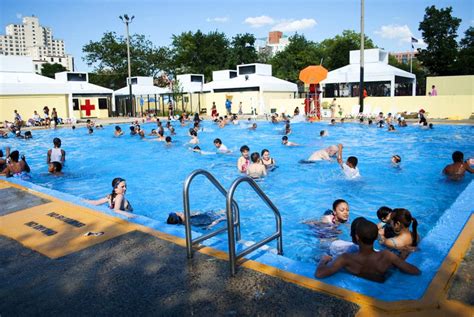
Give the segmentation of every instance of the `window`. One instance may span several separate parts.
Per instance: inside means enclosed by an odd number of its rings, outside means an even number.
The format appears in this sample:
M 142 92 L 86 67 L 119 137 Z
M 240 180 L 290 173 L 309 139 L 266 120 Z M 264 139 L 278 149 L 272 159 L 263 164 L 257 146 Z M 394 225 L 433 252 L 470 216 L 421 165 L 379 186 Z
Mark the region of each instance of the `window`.
M 107 99 L 105 98 L 100 98 L 98 99 L 99 105 L 99 109 L 103 110 L 107 110 L 108 108 L 107 103 Z
M 79 100 L 77 99 L 73 99 L 73 109 L 74 111 L 78 111 L 79 109 Z
M 202 83 L 203 81 L 203 77 L 201 76 L 191 75 L 191 82 L 197 82 Z
M 244 66 L 238 67 L 239 73 L 241 75 L 251 74 L 255 74 L 256 73 L 256 69 L 255 65 L 251 65 L 247 66 Z

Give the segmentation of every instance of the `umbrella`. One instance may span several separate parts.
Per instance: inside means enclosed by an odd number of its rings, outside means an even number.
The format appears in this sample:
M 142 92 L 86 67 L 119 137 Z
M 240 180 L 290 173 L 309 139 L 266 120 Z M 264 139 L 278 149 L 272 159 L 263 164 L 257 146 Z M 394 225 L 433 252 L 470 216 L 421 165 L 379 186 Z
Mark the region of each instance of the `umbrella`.
M 322 66 L 318 65 L 313 65 L 307 67 L 300 71 L 299 78 L 302 81 L 306 84 L 318 84 L 318 83 L 326 78 L 329 71 Z

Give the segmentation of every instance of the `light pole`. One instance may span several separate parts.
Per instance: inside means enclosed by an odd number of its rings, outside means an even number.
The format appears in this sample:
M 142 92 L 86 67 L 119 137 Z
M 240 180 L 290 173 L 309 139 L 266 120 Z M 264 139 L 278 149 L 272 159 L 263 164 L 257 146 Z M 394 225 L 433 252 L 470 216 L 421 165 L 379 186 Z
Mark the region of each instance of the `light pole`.
M 361 40 L 360 59 L 360 74 L 359 95 L 359 103 L 360 105 L 359 110 L 359 114 L 362 114 L 364 110 L 364 38 L 365 40 L 364 31 L 364 0 L 361 0 L 361 37 L 360 42 Z
M 129 24 L 133 22 L 134 17 L 133 15 L 130 19 L 127 14 L 122 15 L 124 16 L 119 16 L 119 17 L 126 26 L 127 44 L 127 50 L 128 70 L 128 76 L 129 96 L 129 102 L 131 110 L 133 117 L 135 114 L 135 110 L 133 106 L 132 95 L 131 71 L 130 48 Z

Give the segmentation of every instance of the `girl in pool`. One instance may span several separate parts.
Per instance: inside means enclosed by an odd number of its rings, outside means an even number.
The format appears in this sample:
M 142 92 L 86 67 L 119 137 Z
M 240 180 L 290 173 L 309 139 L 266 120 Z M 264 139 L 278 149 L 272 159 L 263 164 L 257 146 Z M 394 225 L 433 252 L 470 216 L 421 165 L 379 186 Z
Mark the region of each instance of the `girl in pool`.
M 28 179 L 29 177 L 30 168 L 27 163 L 24 156 L 21 157 L 21 160 L 19 160 L 19 151 L 16 150 L 10 153 L 9 152 L 9 148 L 7 148 L 7 155 L 6 166 L 4 170 L 0 174 L 0 176 L 13 177 L 18 177 L 24 179 Z
M 127 188 L 125 179 L 121 178 L 114 178 L 112 182 L 112 186 L 113 188 L 111 193 L 105 197 L 97 200 L 87 200 L 90 204 L 97 205 L 101 205 L 105 203 L 108 203 L 109 208 L 113 210 L 117 213 L 125 216 L 129 218 L 133 218 L 133 208 L 129 202 L 125 197 L 126 190 Z
M 247 175 L 252 178 L 260 178 L 266 176 L 267 174 L 266 168 L 261 164 L 259 163 L 260 159 L 260 156 L 258 152 L 255 152 L 251 154 L 251 159 L 252 163 L 247 169 Z
M 391 218 L 390 223 L 393 230 L 395 236 L 391 238 L 386 237 L 384 232 L 380 231 L 380 236 L 379 240 L 380 244 L 384 245 L 389 248 L 400 251 L 413 250 L 417 246 L 419 239 L 417 231 L 418 222 L 411 214 L 407 209 L 399 208 L 395 208 L 391 214 Z M 412 233 L 409 229 L 411 224 L 412 228 Z
M 321 220 L 322 223 L 332 224 L 334 225 L 338 225 L 341 223 L 345 223 L 348 221 L 349 217 L 349 211 L 350 211 L 348 203 L 344 200 L 342 199 L 338 199 L 334 201 L 332 206 L 332 210 L 327 210 Z
M 269 150 L 267 149 L 263 149 L 261 152 L 261 158 L 260 163 L 265 166 L 266 169 L 269 170 L 273 169 L 276 167 L 276 163 L 274 159 L 270 157 Z

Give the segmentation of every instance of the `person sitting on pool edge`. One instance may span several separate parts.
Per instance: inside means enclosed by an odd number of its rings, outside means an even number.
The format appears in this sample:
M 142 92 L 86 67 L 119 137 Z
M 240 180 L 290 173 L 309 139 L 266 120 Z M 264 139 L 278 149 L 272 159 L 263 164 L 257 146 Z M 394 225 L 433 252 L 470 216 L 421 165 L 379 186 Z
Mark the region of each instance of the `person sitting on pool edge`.
M 196 212 L 192 213 L 190 220 L 192 226 L 203 227 L 206 229 L 210 229 L 211 228 L 222 221 L 225 221 L 226 219 L 224 210 L 220 210 L 218 213 L 212 212 L 206 212 L 202 213 Z M 173 224 L 171 225 L 181 224 L 185 224 L 185 216 L 183 212 L 173 212 L 169 214 L 167 220 L 167 224 Z
M 129 218 L 133 218 L 135 216 L 130 212 L 133 212 L 133 208 L 129 202 L 125 197 L 126 190 L 127 188 L 125 179 L 119 177 L 113 179 L 112 184 L 113 189 L 111 193 L 105 197 L 97 200 L 85 200 L 89 203 L 95 205 L 100 205 L 108 203 L 109 208 L 117 213 L 125 216 Z
M 357 157 L 352 156 L 348 157 L 347 161 L 344 164 L 342 157 L 342 152 L 343 146 L 342 144 L 338 144 L 338 152 L 337 159 L 345 175 L 348 179 L 353 179 L 361 177 L 359 171 L 357 167 L 358 161 Z
M 373 247 L 374 242 L 377 238 L 378 234 L 377 226 L 373 223 L 365 219 L 358 222 L 355 232 L 355 238 L 359 248 L 358 253 L 344 253 L 333 261 L 331 256 L 324 256 L 320 261 L 315 274 L 316 278 L 324 278 L 332 275 L 343 269 L 354 275 L 377 282 L 384 282 L 386 279 L 386 273 L 391 267 L 395 266 L 403 272 L 409 274 L 418 275 L 422 272 L 415 266 L 406 262 L 402 259 L 388 250 L 384 250 L 379 252 L 375 251 Z
M 467 161 L 464 161 L 464 155 L 461 151 L 456 151 L 452 153 L 452 157 L 453 163 L 448 165 L 443 169 L 443 173 L 451 179 L 454 180 L 458 180 L 462 179 L 466 171 L 472 174 L 474 170 L 470 165 L 471 160 Z

